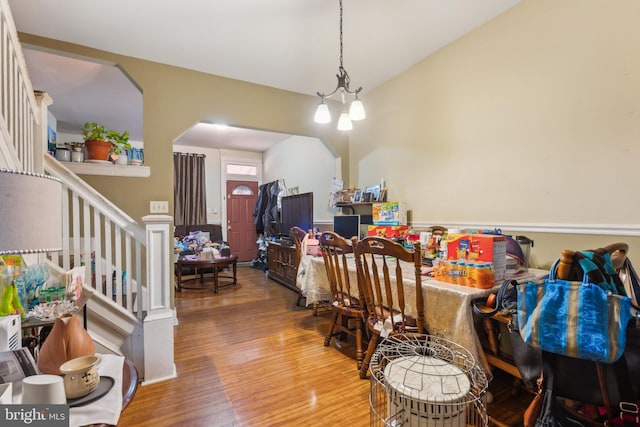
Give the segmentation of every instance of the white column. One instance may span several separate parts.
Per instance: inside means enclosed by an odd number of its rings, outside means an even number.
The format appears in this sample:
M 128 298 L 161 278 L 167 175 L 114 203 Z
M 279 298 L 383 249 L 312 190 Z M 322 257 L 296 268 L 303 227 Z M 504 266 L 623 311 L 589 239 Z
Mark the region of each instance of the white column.
M 48 147 L 48 108 L 53 102 L 52 98 L 45 92 L 37 92 L 35 98 L 39 108 L 38 116 L 39 125 L 35 124 L 33 145 L 34 155 L 34 171 L 40 173 L 44 172 L 43 156 L 47 155 Z
M 148 305 L 147 314 L 143 321 L 144 335 L 144 378 L 143 385 L 177 377 L 174 360 L 174 333 L 175 317 L 170 305 L 170 294 L 173 283 L 173 262 L 171 257 L 172 249 L 172 236 L 170 232 L 171 216 L 163 215 L 149 215 L 142 218 L 146 226 L 147 274 Z

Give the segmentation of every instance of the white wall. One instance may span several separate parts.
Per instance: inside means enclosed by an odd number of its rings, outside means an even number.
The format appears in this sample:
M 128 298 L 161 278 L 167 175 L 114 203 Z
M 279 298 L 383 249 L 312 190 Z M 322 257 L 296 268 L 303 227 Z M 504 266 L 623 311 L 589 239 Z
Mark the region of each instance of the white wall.
M 314 192 L 314 223 L 319 224 L 332 224 L 336 211 L 328 206 L 329 200 L 329 193 L 331 182 L 334 177 L 340 177 L 340 163 L 320 139 L 301 136 L 292 136 L 263 153 L 263 182 L 269 182 L 279 179 L 284 179 L 287 188 L 298 187 L 298 193 Z
M 82 133 L 72 133 L 60 132 L 56 134 L 57 144 L 60 145 L 67 143 L 74 143 L 83 142 L 83 138 Z M 129 140 L 129 143 L 135 148 L 144 148 L 144 145 L 143 141 L 139 141 Z M 48 119 L 51 120 L 51 117 Z

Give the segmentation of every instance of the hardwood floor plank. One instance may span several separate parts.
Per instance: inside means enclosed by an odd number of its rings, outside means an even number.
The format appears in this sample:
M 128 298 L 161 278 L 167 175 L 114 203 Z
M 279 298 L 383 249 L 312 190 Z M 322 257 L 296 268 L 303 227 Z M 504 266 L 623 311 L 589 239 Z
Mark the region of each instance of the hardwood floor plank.
M 178 378 L 139 387 L 135 397 L 121 416 L 118 426 L 192 426 L 196 427 L 275 426 L 323 426 L 346 425 L 356 427 L 369 425 L 369 381 L 360 379 L 356 368 L 354 343 L 333 340 L 330 348 L 323 345 L 330 321 L 330 312 L 323 310 L 314 317 L 313 310 L 296 306 L 297 294 L 267 278 L 263 272 L 249 267 L 238 266 L 238 286 L 221 289 L 218 295 L 209 290 L 184 290 L 176 295 L 176 309 L 179 323 L 174 330 L 175 360 Z M 509 411 L 509 419 L 517 418 L 519 409 Z M 506 404 L 501 402 L 503 406 L 493 411 L 502 411 Z

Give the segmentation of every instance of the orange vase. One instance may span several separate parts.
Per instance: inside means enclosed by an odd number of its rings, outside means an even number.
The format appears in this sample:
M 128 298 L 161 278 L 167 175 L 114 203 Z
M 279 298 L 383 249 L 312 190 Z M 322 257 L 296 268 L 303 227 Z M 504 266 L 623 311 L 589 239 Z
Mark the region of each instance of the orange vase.
M 42 346 L 37 362 L 39 370 L 44 374 L 48 374 L 61 375 L 59 367 L 64 363 L 72 359 L 83 356 L 93 355 L 95 351 L 93 340 L 84 328 L 78 318 L 72 314 L 66 314 L 54 320 L 54 325 L 50 333 Z

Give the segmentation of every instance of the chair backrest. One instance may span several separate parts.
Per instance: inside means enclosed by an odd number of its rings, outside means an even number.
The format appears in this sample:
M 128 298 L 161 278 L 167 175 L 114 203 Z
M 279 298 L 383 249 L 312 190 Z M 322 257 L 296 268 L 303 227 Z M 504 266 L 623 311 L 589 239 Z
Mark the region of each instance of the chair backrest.
M 299 263 L 302 256 L 302 242 L 306 236 L 307 232 L 299 227 L 295 226 L 290 229 L 289 235 L 293 240 L 295 245 L 296 251 L 296 261 Z
M 421 281 L 421 269 L 422 261 L 420 243 L 416 242 L 413 250 L 407 249 L 401 244 L 383 237 L 367 237 L 358 242 L 354 240 L 353 244 L 359 281 L 364 291 L 369 316 L 376 316 L 375 323 L 379 322 L 386 327 L 385 320 L 393 315 L 390 333 L 405 332 L 415 330 L 421 332 L 425 330 L 424 319 L 424 305 Z M 404 321 L 408 318 L 415 318 L 415 324 L 409 324 Z
M 344 306 L 357 306 L 364 309 L 365 305 L 364 295 L 359 285 L 357 280 L 352 283 L 349 272 L 348 254 L 353 254 L 353 249 L 352 242 L 333 232 L 327 231 L 322 233 L 319 243 L 323 258 L 328 280 L 330 285 L 332 303 Z M 354 297 L 358 298 L 359 304 L 354 301 Z
M 585 262 L 585 253 L 592 262 L 591 264 L 593 268 L 586 271 L 590 280 L 596 283 L 606 282 L 611 288 L 615 288 L 617 293 L 623 295 L 626 293 L 624 286 L 623 281 L 619 275 L 619 271 L 624 265 L 627 257 L 628 247 L 626 243 L 619 242 L 611 244 L 601 248 L 586 251 L 575 251 L 567 249 L 562 251 L 559 260 L 556 271 L 556 278 L 566 280 L 577 281 L 581 281 L 585 272 L 582 263 Z

